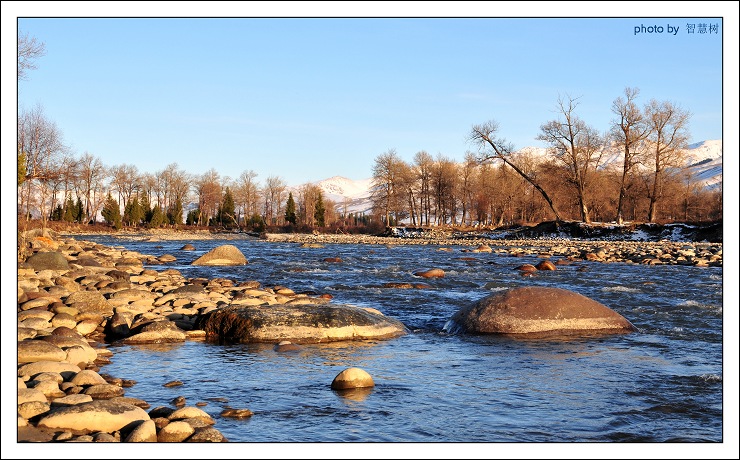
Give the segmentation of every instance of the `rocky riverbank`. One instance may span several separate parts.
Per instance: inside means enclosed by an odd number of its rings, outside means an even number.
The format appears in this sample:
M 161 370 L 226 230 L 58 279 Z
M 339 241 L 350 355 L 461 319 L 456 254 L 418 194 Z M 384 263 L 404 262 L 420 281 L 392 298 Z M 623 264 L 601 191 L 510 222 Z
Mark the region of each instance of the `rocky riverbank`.
M 166 255 L 158 257 L 84 241 L 84 235 L 58 235 L 52 232 L 28 232 L 21 240 L 25 247 L 19 248 L 18 281 L 18 441 L 123 442 L 220 442 L 226 440 L 216 427 L 219 417 L 248 416 L 249 408 L 224 406 L 218 416 L 212 416 L 202 409 L 208 402 L 198 401 L 191 405 L 182 398 L 175 398 L 168 407 L 150 408 L 148 402 L 125 396 L 125 388 L 136 384 L 135 380 L 107 375 L 102 369 L 115 358 L 107 345 L 115 341 L 128 344 L 174 342 L 205 339 L 201 320 L 213 311 L 241 306 L 327 304 L 331 297 L 312 293 L 297 293 L 284 286 L 262 286 L 258 280 L 237 281 L 226 279 L 188 279 L 166 265 L 173 260 Z M 539 269 L 553 269 L 557 263 L 577 260 L 657 265 L 722 266 L 722 243 L 541 240 L 509 240 L 436 238 L 424 240 L 360 235 L 298 234 L 265 234 L 260 238 L 242 234 L 184 233 L 158 231 L 116 236 L 150 241 L 214 239 L 225 240 L 252 238 L 265 244 L 278 241 L 310 246 L 334 244 L 416 244 L 439 245 L 435 250 L 454 252 L 491 252 L 522 256 L 533 255 L 556 262 Z M 284 350 L 290 344 L 276 342 L 276 351 Z M 177 386 L 178 382 L 163 382 L 163 385 Z

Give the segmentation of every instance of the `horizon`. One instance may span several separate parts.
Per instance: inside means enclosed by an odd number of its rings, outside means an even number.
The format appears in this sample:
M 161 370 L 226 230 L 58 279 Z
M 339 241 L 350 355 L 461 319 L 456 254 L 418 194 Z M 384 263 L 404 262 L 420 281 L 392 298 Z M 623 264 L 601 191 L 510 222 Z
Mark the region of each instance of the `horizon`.
M 419 150 L 460 162 L 475 147 L 466 140 L 472 126 L 493 119 L 500 124 L 500 134 L 518 149 L 544 146 L 535 139 L 542 124 L 554 118 L 557 97 L 579 97 L 577 115 L 603 133 L 609 128 L 611 103 L 628 87 L 640 88 L 640 106 L 654 99 L 671 101 L 691 112 L 689 143 L 723 139 L 722 68 L 723 18 L 649 18 L 651 22 L 677 24 L 680 33 L 670 36 L 634 32 L 641 18 L 353 17 L 223 17 L 219 18 L 21 17 L 17 21 L 18 31 L 44 43 L 46 52 L 17 86 L 18 110 L 42 106 L 46 116 L 57 125 L 76 157 L 90 152 L 107 166 L 131 164 L 146 172 L 156 172 L 175 162 L 184 171 L 198 176 L 214 168 L 222 178 L 236 179 L 242 171 L 253 170 L 259 182 L 276 175 L 290 185 L 319 181 L 336 175 L 358 180 L 370 176 L 374 159 L 392 148 L 408 163 Z M 691 23 L 716 25 L 716 33 L 682 34 L 682 28 Z M 645 58 L 619 66 L 614 56 L 640 54 Z M 549 47 L 553 36 L 566 43 L 564 54 Z M 561 67 L 563 54 L 568 67 L 577 67 L 573 72 L 550 71 Z M 574 60 L 586 55 L 587 65 Z

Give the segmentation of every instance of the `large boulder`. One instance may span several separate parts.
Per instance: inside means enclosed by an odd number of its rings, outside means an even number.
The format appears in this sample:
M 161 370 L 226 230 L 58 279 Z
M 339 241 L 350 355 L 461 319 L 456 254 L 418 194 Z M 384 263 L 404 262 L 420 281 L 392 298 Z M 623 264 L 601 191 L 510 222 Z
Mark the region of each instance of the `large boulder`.
M 233 306 L 211 311 L 199 319 L 195 327 L 204 329 L 209 339 L 229 343 L 272 342 L 289 341 L 297 343 L 316 343 L 352 340 L 391 338 L 405 334 L 408 329 L 399 321 L 385 316 L 376 310 L 370 310 L 350 305 L 311 304 L 299 305 L 273 305 L 268 307 L 250 306 Z
M 600 303 L 578 293 L 559 288 L 545 287 L 523 287 L 508 290 L 485 297 L 474 304 L 458 311 L 445 326 L 446 330 L 452 333 L 462 332 L 484 334 L 522 334 L 584 331 L 603 332 L 629 332 L 638 330 L 626 318 Z
M 105 400 L 98 400 L 92 402 L 68 406 L 62 406 L 53 410 L 38 422 L 38 427 L 61 430 L 67 430 L 77 434 L 84 434 L 92 432 L 99 432 L 113 433 L 134 422 L 150 420 L 149 416 L 143 409 L 130 404 Z
M 70 267 L 66 258 L 62 253 L 54 251 L 49 252 L 39 252 L 29 257 L 25 262 L 36 271 L 49 270 L 69 270 Z
M 213 249 L 192 262 L 192 265 L 209 266 L 221 266 L 244 265 L 248 263 L 246 258 L 236 246 L 232 245 L 223 245 Z

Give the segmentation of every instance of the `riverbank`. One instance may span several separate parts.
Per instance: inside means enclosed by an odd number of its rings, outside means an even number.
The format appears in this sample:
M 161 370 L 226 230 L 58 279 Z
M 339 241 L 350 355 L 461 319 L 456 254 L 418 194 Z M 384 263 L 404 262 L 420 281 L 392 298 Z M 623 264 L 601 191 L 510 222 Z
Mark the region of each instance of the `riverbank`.
M 421 245 L 440 246 L 439 250 L 470 252 L 495 252 L 523 256 L 528 255 L 600 262 L 615 262 L 656 265 L 665 264 L 706 267 L 711 266 L 722 266 L 722 243 L 702 241 L 686 241 L 667 239 L 656 241 L 645 241 L 641 238 L 636 239 L 589 239 L 554 237 L 520 238 L 494 238 L 471 232 L 461 234 L 448 231 L 437 231 L 422 235 L 410 233 L 406 236 L 383 236 L 359 234 L 297 233 L 264 233 L 258 236 L 246 233 L 229 232 L 189 231 L 160 229 L 109 233 L 112 238 L 133 241 L 143 241 L 155 243 L 159 241 L 191 241 L 205 240 L 228 241 L 251 240 L 269 243 L 291 243 L 309 245 L 351 244 L 392 246 L 407 245 Z M 60 235 L 83 239 L 87 235 L 94 235 L 98 233 L 67 232 Z

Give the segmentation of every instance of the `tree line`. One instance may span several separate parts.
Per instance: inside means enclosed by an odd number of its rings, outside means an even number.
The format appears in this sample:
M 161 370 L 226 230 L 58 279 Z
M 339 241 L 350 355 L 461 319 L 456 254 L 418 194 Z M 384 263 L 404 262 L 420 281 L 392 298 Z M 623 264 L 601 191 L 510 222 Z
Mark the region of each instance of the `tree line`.
M 78 157 L 64 143 L 62 133 L 39 105 L 29 110 L 18 110 L 18 213 L 25 221 L 38 216 L 45 226 L 48 219 L 86 224 L 97 222 L 98 216 L 114 227 L 201 225 L 244 228 L 261 231 L 268 226 L 283 226 L 294 229 L 334 226 L 338 228 L 398 225 L 475 225 L 496 226 L 556 219 L 593 220 L 701 221 L 722 219 L 722 190 L 706 190 L 682 168 L 688 137 L 689 112 L 672 103 L 652 100 L 641 108 L 637 102 L 639 89 L 626 87 L 623 95 L 614 100 L 611 109 L 614 116 L 607 133 L 600 133 L 576 114 L 578 99 L 558 98 L 558 118 L 543 123 L 537 139 L 549 146 L 544 161 L 500 138 L 498 122 L 492 120 L 472 127 L 468 138 L 478 149 L 477 153 L 467 152 L 460 163 L 440 154 L 435 158 L 424 150 L 416 153 L 411 164 L 403 161 L 393 148 L 375 158 L 371 196 L 372 214 L 368 216 L 348 213 L 348 203 L 335 203 L 325 198 L 319 185 L 306 184 L 292 192 L 280 176 L 270 176 L 260 184 L 254 171 L 245 169 L 236 179 L 221 177 L 215 168 L 198 175 L 185 172 L 175 162 L 154 173 L 140 172 L 136 166 L 127 164 L 109 166 L 87 151 Z M 27 78 L 27 69 L 35 69 L 35 60 L 45 53 L 43 44 L 23 34 L 18 43 L 18 80 Z M 604 167 L 604 157 L 617 148 L 624 159 L 619 166 Z M 186 212 L 184 206 L 196 201 L 198 206 Z
M 411 163 L 403 161 L 393 148 L 376 157 L 373 168 L 373 213 L 387 225 L 407 222 L 413 225 L 436 225 L 497 226 L 554 220 L 599 221 L 622 223 L 626 220 L 643 222 L 714 221 L 722 218 L 722 188 L 708 190 L 684 167 L 688 145 L 690 113 L 672 102 L 651 100 L 640 108 L 638 102 L 639 88 L 626 88 L 623 95 L 616 98 L 611 106 L 612 118 L 608 131 L 601 133 L 577 115 L 578 98 L 557 98 L 557 118 L 542 124 L 537 138 L 547 146 L 544 157 L 536 155 L 529 149 L 516 150 L 512 144 L 499 136 L 500 126 L 495 120 L 472 126 L 468 140 L 477 148 L 477 152 L 466 152 L 463 162 L 457 162 L 440 154 L 435 158 L 425 151 L 416 152 Z M 619 153 L 620 162 L 606 162 Z

